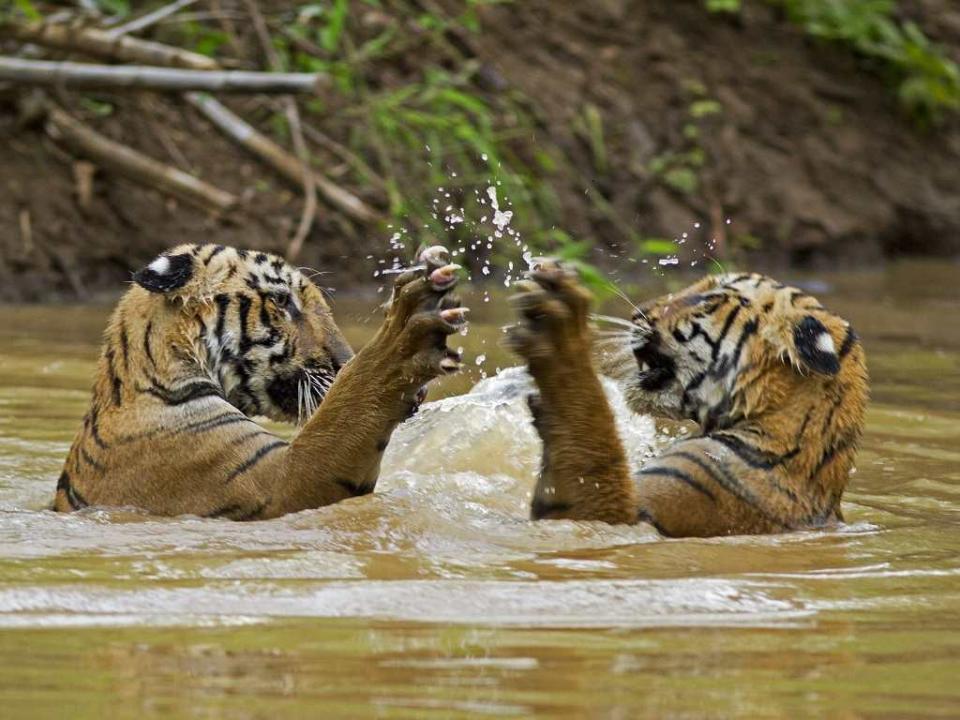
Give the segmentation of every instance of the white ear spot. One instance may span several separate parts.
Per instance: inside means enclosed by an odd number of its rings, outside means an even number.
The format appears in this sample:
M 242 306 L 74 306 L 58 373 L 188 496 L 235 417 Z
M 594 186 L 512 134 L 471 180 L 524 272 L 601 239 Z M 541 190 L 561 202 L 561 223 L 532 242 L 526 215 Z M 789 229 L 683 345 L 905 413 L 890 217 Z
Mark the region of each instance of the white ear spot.
M 170 268 L 170 259 L 166 256 L 161 256 L 157 258 L 147 266 L 149 270 L 158 275 L 162 275 L 168 272 Z
M 819 351 L 826 353 L 835 354 L 836 350 L 832 336 L 828 332 L 823 332 L 817 337 L 816 346 Z

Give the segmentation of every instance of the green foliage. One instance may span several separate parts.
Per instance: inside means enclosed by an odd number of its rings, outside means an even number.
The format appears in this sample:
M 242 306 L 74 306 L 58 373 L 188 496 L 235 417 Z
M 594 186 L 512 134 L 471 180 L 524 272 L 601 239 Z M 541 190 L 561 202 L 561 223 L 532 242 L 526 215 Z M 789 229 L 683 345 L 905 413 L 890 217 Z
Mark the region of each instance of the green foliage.
M 711 12 L 721 12 L 734 13 L 739 12 L 741 5 L 741 0 L 705 0 L 706 7 Z
M 638 250 L 644 255 L 662 256 L 674 254 L 677 250 L 677 246 L 674 241 L 666 238 L 649 237 L 638 240 Z
M 878 61 L 892 77 L 902 104 L 915 117 L 923 123 L 939 121 L 946 112 L 960 112 L 960 67 L 946 56 L 941 48 L 932 43 L 915 23 L 899 21 L 896 17 L 896 2 L 892 0 L 764 0 L 783 9 L 791 21 L 803 28 L 811 36 L 847 45 L 864 57 Z M 737 12 L 742 0 L 705 0 L 707 9 L 713 12 Z
M 682 128 L 682 134 L 685 142 L 682 150 L 667 151 L 653 158 L 650 162 L 648 168 L 652 174 L 660 178 L 664 184 L 680 194 L 690 195 L 697 193 L 700 187 L 699 171 L 707 162 L 706 150 L 700 145 L 701 129 L 700 123 L 705 119 L 723 112 L 722 104 L 706 96 L 706 88 L 699 81 L 687 81 L 684 88 L 695 97 L 687 107 L 687 119 Z
M 41 19 L 41 15 L 36 9 L 31 1 L 32 0 L 14 0 L 13 6 L 9 9 L 15 14 L 17 12 L 29 21 L 37 21 Z M 0 9 L 0 17 L 2 17 L 7 11 Z
M 96 0 L 96 5 L 106 14 L 124 17 L 130 14 L 131 9 L 129 0 Z

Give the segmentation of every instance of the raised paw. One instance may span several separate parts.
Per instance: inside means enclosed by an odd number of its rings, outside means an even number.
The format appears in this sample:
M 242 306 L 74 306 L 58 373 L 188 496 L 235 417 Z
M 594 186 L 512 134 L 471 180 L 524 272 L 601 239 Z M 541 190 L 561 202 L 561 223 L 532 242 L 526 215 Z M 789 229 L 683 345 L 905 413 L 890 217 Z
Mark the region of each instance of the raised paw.
M 417 265 L 398 277 L 395 283 L 380 341 L 387 345 L 386 350 L 405 368 L 405 373 L 412 382 L 423 383 L 437 376 L 456 372 L 462 367 L 460 354 L 446 346 L 447 336 L 464 329 L 468 311 L 451 292 L 458 282 L 460 266 L 449 262 L 449 252 L 441 246 L 433 246 L 419 253 Z
M 519 321 L 506 329 L 506 346 L 529 362 L 538 364 L 589 351 L 588 315 L 592 296 L 578 281 L 576 272 L 555 260 L 545 259 L 534 264 L 524 280 L 514 285 L 520 291 L 510 299 Z

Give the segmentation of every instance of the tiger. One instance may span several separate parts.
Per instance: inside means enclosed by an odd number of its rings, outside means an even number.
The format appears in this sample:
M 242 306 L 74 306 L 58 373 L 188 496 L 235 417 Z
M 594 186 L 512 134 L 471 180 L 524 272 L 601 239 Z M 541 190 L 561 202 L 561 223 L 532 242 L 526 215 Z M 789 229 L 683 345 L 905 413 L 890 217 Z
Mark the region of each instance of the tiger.
M 67 512 L 89 507 L 130 506 L 157 516 L 190 515 L 233 520 L 264 520 L 369 494 L 376 485 L 382 455 L 393 432 L 423 401 L 429 380 L 462 369 L 461 355 L 447 347 L 447 336 L 465 328 L 467 310 L 451 292 L 458 282 L 458 269 L 442 246 L 429 247 L 418 256 L 419 264 L 397 275 L 383 322 L 371 340 L 355 354 L 338 327 L 323 293 L 306 274 L 275 255 L 214 244 L 182 244 L 161 254 L 133 275 L 131 287 L 120 299 L 108 323 L 90 405 L 70 449 L 57 485 L 52 509 Z M 256 416 L 300 424 L 299 432 L 289 443 L 255 422 Z
M 863 430 L 868 394 L 868 376 L 863 346 L 849 322 L 832 313 L 807 293 L 756 273 L 710 275 L 684 289 L 638 306 L 630 321 L 619 318 L 624 330 L 599 337 L 590 312 L 591 296 L 570 268 L 548 258 L 533 265 L 512 299 L 518 318 L 507 330 L 506 345 L 524 360 L 537 388 L 528 398 L 534 425 L 543 443 L 541 467 L 529 511 L 533 519 L 597 520 L 615 524 L 649 524 L 665 537 L 700 537 L 776 533 L 833 526 L 843 522 L 841 503 Z M 696 423 L 699 430 L 674 442 L 634 473 L 630 468 L 598 375 L 614 378 L 632 411 Z

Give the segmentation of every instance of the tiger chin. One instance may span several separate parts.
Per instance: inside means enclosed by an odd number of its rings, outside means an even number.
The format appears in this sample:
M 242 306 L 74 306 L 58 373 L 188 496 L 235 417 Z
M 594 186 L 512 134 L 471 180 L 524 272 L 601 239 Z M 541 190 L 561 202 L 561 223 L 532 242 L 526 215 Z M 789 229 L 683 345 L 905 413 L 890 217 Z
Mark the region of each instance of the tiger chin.
M 464 327 L 466 309 L 450 294 L 459 277 L 444 248 L 435 246 L 421 253 L 418 266 L 397 277 L 382 325 L 368 344 L 355 355 L 339 330 L 322 292 L 302 273 L 274 255 L 215 245 L 182 245 L 165 252 L 133 276 L 133 283 L 114 311 L 107 328 L 89 410 L 69 452 L 56 491 L 54 510 L 73 511 L 89 506 L 131 506 L 159 515 L 190 514 L 239 520 L 267 519 L 373 492 L 383 452 L 395 427 L 415 411 L 431 379 L 460 369 L 460 356 L 446 347 L 446 337 Z M 289 443 L 263 429 L 252 416 L 301 423 L 300 432 Z
M 554 261 L 544 261 L 533 268 L 513 299 L 520 321 L 508 329 L 507 344 L 526 361 L 539 391 L 529 399 L 535 425 L 544 443 L 542 469 L 532 498 L 531 517 L 648 524 L 670 537 L 774 533 L 827 526 L 842 521 L 841 502 L 864 425 L 869 385 L 863 349 L 850 323 L 826 310 L 815 298 L 760 274 L 728 274 L 708 277 L 679 292 L 647 302 L 601 341 L 589 322 L 590 294 L 578 284 L 575 274 Z M 598 377 L 598 369 L 618 381 L 633 411 L 697 422 L 700 433 L 674 443 L 632 475 Z

